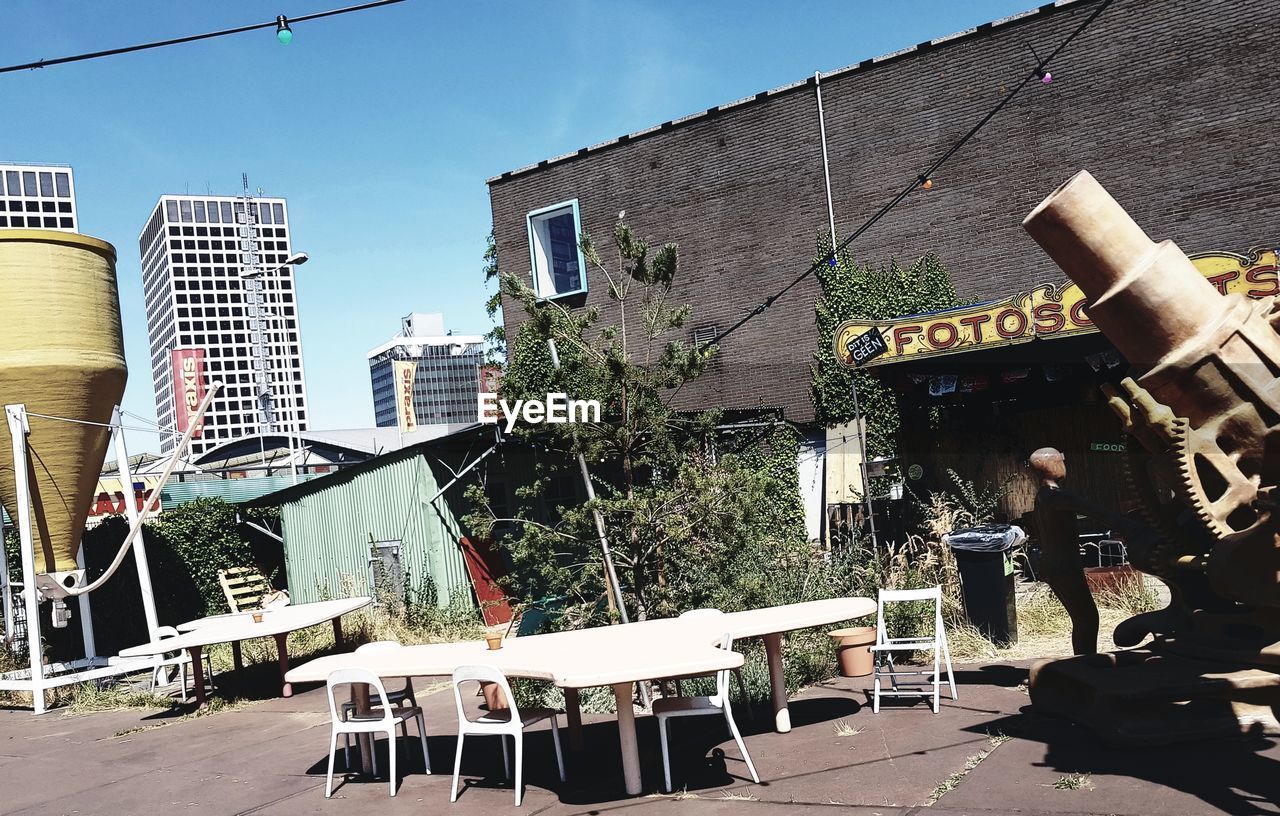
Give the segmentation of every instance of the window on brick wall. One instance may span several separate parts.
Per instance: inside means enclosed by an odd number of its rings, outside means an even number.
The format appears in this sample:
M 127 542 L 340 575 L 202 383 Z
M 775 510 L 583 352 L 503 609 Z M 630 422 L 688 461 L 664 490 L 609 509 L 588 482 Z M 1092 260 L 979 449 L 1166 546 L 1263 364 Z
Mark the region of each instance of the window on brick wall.
M 532 286 L 540 298 L 548 299 L 587 291 L 585 263 L 578 244 L 581 230 L 578 203 L 576 199 L 528 213 L 527 219 L 531 259 Z

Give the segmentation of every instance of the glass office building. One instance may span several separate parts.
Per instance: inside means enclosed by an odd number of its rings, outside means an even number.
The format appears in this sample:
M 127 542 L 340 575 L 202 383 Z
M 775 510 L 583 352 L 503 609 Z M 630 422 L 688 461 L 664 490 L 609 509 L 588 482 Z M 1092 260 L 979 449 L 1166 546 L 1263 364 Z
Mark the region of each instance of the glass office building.
M 19 229 L 45 229 L 72 232 L 79 232 L 75 198 L 75 188 L 72 168 L 65 165 L 43 164 L 24 164 L 0 162 L 0 228 Z
M 483 337 L 478 335 L 453 335 L 444 333 L 442 316 L 438 313 L 414 313 L 402 319 L 402 331 L 392 339 L 368 353 L 376 426 L 392 426 L 397 424 L 393 362 L 397 360 L 411 360 L 417 363 L 413 389 L 416 418 L 419 425 L 469 423 L 477 421 L 480 384 L 480 369 L 484 361 Z
M 306 394 L 293 267 L 284 265 L 292 250 L 286 200 L 261 197 L 246 200 L 242 197 L 162 195 L 148 220 L 139 241 L 158 423 L 171 429 L 177 420 L 172 359 L 173 349 L 203 348 L 205 382 L 221 381 L 224 386 L 209 408 L 201 438 L 193 440 L 191 454 L 194 458 L 227 441 L 251 433 L 281 433 L 308 430 Z M 255 288 L 241 274 L 248 269 L 260 273 L 261 287 Z M 162 433 L 162 450 L 171 450 L 176 440 Z M 266 391 L 269 410 L 264 417 L 262 392 Z M 265 339 L 265 354 L 260 353 L 260 339 Z

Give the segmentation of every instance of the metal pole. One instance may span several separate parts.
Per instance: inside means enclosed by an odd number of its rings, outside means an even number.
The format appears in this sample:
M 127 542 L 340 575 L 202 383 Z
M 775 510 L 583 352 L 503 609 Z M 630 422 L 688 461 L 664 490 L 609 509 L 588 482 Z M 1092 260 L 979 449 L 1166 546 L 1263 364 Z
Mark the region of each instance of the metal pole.
M 79 596 L 78 603 L 83 646 L 85 655 L 92 663 L 96 664 L 98 658 L 94 633 L 90 597 L 87 593 Z M 77 552 L 77 567 L 82 570 L 86 570 L 83 543 Z M 156 640 L 155 634 L 149 632 L 149 640 Z
M 817 106 L 819 119 L 826 198 L 829 220 L 829 227 L 833 259 L 837 242 L 830 180 L 825 120 L 820 83 L 821 72 L 814 72 Z
M 32 695 L 34 713 L 40 714 L 46 711 L 43 661 L 38 599 L 35 579 L 36 573 L 32 532 L 30 486 L 28 482 L 27 437 L 29 427 L 24 404 L 6 405 L 6 416 L 12 439 L 12 452 L 14 467 L 17 512 L 15 520 L 19 531 L 20 541 L 19 547 L 23 570 L 23 592 L 25 597 L 26 621 Z
M 132 527 L 139 524 L 139 513 L 133 490 L 132 477 L 122 423 L 121 409 L 116 405 L 112 419 L 115 450 L 115 454 L 123 491 L 126 497 L 125 504 L 126 515 Z M 148 630 L 149 640 L 154 641 L 159 639 L 157 632 L 159 627 L 147 554 L 145 548 L 144 534 L 140 531 L 137 535 L 133 547 L 144 614 Z
M 630 623 L 613 562 L 603 517 L 598 509 L 593 508 L 593 516 L 600 544 L 603 560 L 606 570 L 606 578 L 610 590 L 609 599 L 610 607 L 616 610 L 624 624 Z M 589 502 L 594 502 L 596 497 L 591 476 L 584 455 L 579 452 L 577 459 Z M 547 339 L 554 369 L 558 371 L 561 367 L 553 337 Z M 647 694 L 642 685 L 642 696 L 647 698 Z
M 0 604 L 3 608 L 4 638 L 8 641 L 8 645 L 12 647 L 14 636 L 14 615 L 12 593 L 10 587 L 10 578 L 6 554 L 2 546 L 0 548 L 0 595 L 1 593 Z M 5 529 L 0 525 L 0 540 L 3 540 Z
M 878 549 L 873 507 L 867 465 L 867 453 L 865 439 L 865 433 L 866 425 L 860 411 L 856 382 L 857 370 L 851 374 L 851 384 L 855 415 L 854 420 L 859 442 L 859 448 L 860 468 L 863 486 L 863 496 L 866 504 L 869 527 L 873 551 Z

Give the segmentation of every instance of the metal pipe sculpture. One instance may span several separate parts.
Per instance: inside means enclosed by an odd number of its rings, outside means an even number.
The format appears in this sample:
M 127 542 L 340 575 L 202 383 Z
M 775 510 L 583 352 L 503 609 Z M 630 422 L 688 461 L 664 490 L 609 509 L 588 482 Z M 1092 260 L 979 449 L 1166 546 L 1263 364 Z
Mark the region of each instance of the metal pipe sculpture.
M 109 243 L 83 235 L 41 230 L 0 230 L 0 283 L 5 291 L 0 300 L 0 405 L 25 403 L 29 415 L 42 414 L 74 421 L 51 421 L 32 415 L 28 446 L 37 586 L 46 598 L 59 598 L 85 582 L 77 563 L 80 539 L 108 444 L 114 407 L 121 401 L 127 379 L 115 269 L 116 252 Z M 14 466 L 0 457 L 0 499 L 13 518 L 17 514 Z
M 1155 533 L 1129 543 L 1133 564 L 1170 585 L 1173 601 L 1167 609 L 1131 618 L 1116 629 L 1116 642 L 1127 647 L 1155 635 L 1146 648 L 1104 655 L 1105 660 L 1079 658 L 1043 663 L 1033 669 L 1032 700 L 1039 707 L 1071 716 L 1120 742 L 1159 742 L 1276 725 L 1264 709 L 1280 705 L 1280 516 L 1280 301 L 1219 294 L 1172 241 L 1153 242 L 1090 174 L 1081 170 L 1028 214 L 1023 227 L 1086 294 L 1090 318 L 1134 367 L 1133 376 L 1106 390 L 1109 402 L 1134 440 L 1129 457 L 1132 481 Z

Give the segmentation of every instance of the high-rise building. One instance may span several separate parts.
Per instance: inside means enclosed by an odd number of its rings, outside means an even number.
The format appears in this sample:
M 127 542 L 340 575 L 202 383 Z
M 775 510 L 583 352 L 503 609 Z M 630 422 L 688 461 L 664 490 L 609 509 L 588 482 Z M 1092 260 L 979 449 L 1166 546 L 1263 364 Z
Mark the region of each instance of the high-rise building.
M 174 350 L 195 349 L 180 357 L 203 356 L 203 382 L 223 382 L 224 386 L 209 408 L 200 437 L 193 440 L 191 454 L 193 458 L 226 441 L 250 433 L 280 433 L 307 430 L 306 392 L 293 273 L 287 205 L 283 198 L 169 195 L 161 196 L 139 239 L 158 422 L 162 428 L 175 428 L 187 413 L 175 393 Z M 162 432 L 162 449 L 171 451 L 176 439 Z
M 56 164 L 24 164 L 0 162 L 0 228 L 48 229 L 73 232 L 78 231 L 73 172 L 71 166 Z
M 478 397 L 480 385 L 480 369 L 484 361 L 484 338 L 479 335 L 458 335 L 446 334 L 441 313 L 414 313 L 403 318 L 401 332 L 387 342 L 368 352 L 376 426 L 391 426 L 397 424 L 393 362 L 399 360 L 416 362 L 412 396 L 418 425 L 475 422 L 478 417 Z

